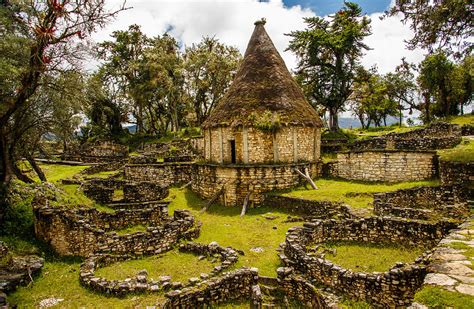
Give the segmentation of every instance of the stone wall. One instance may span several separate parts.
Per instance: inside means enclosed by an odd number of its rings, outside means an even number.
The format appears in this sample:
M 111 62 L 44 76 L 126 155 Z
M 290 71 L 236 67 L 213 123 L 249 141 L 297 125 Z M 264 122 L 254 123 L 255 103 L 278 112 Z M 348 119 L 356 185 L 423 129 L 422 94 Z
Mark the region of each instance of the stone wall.
M 435 152 L 388 151 L 390 150 L 380 151 L 373 150 L 369 151 L 341 152 L 337 154 L 337 161 L 332 167 L 333 176 L 353 180 L 394 182 L 409 181 L 416 181 L 434 178 L 437 174 L 437 157 Z
M 204 131 L 204 157 L 207 162 L 228 164 L 232 163 L 247 164 L 291 163 L 298 162 L 314 162 L 319 160 L 320 156 L 320 129 L 309 127 L 284 127 L 280 128 L 274 132 L 266 131 L 251 127 L 239 127 L 235 128 L 225 127 L 219 127 Z M 232 162 L 232 142 L 235 146 L 235 162 Z
M 278 279 L 278 287 L 284 291 L 285 295 L 290 298 L 298 300 L 308 308 L 316 308 L 320 309 L 333 308 L 328 302 L 326 298 L 322 295 L 320 291 L 305 278 L 302 276 L 293 274 L 293 269 L 291 268 L 281 267 L 277 269 Z
M 228 273 L 220 277 L 212 278 L 195 287 L 186 288 L 179 290 L 172 291 L 166 294 L 167 300 L 163 308 L 202 308 L 208 305 L 215 305 L 222 304 L 234 300 L 249 300 L 252 295 L 252 287 L 258 283 L 258 269 L 253 269 L 244 268 Z
M 439 166 L 439 171 L 441 182 L 444 184 L 451 184 L 455 183 L 470 184 L 474 183 L 474 162 L 460 162 L 440 161 Z
M 78 149 L 72 149 L 66 153 L 63 154 L 63 159 L 91 163 L 111 162 L 124 161 L 128 156 L 129 151 L 128 146 L 124 145 L 117 144 L 111 141 L 100 141 L 95 143 L 87 143 L 83 145 Z
M 440 217 L 460 219 L 467 217 L 469 214 L 469 207 L 467 202 L 468 196 L 468 189 L 463 186 L 425 186 L 399 190 L 391 192 L 381 193 L 374 194 L 374 211 L 377 215 L 392 216 L 424 220 L 435 219 Z
M 189 212 L 175 210 L 173 217 L 167 217 L 167 203 L 157 206 L 145 209 L 119 210 L 113 213 L 106 213 L 100 212 L 95 209 L 68 209 L 56 207 L 46 207 L 44 201 L 34 201 L 34 211 L 35 231 L 38 238 L 50 244 L 56 252 L 62 255 L 85 256 L 95 252 L 136 253 L 159 253 L 173 245 L 178 239 L 195 236 L 195 224 L 194 219 Z M 113 231 L 122 229 L 139 224 L 154 227 L 149 227 L 146 232 L 137 233 L 129 235 L 118 235 Z
M 201 274 L 201 279 L 197 278 L 189 278 L 189 282 L 173 282 L 171 276 L 161 276 L 160 281 L 148 280 L 146 271 L 140 271 L 135 278 L 120 280 L 109 280 L 105 278 L 96 277 L 94 274 L 97 269 L 114 263 L 139 258 L 142 256 L 138 256 L 131 254 L 122 255 L 112 254 L 96 254 L 91 256 L 81 265 L 80 272 L 80 280 L 81 284 L 97 292 L 119 296 L 123 296 L 129 294 L 136 294 L 142 292 L 155 293 L 165 291 L 171 288 L 180 289 L 193 286 L 205 279 L 216 276 L 220 273 L 234 264 L 238 259 L 237 252 L 231 248 L 224 248 L 215 243 L 207 245 L 194 243 L 181 244 L 179 250 L 183 252 L 189 252 L 195 254 L 198 259 L 197 255 L 212 256 L 219 259 L 221 263 L 217 266 L 208 274 Z
M 333 220 L 317 221 L 305 223 L 303 227 L 296 227 L 289 229 L 284 246 L 284 254 L 280 255 L 287 266 L 293 267 L 307 277 L 319 284 L 323 284 L 352 297 L 367 301 L 379 307 L 387 307 L 404 306 L 409 304 L 415 292 L 420 286 L 426 273 L 426 264 L 429 259 L 429 252 L 425 253 L 412 264 L 397 264 L 391 269 L 384 273 L 360 273 L 345 269 L 319 256 L 309 255 L 307 247 L 329 241 L 354 241 L 376 243 L 395 243 L 407 246 L 414 246 L 433 247 L 455 224 L 447 222 L 440 222 L 433 224 L 385 218 L 372 217 L 363 219 L 343 220 L 339 221 Z
M 124 167 L 125 177 L 128 181 L 151 181 L 163 186 L 169 186 L 182 183 L 188 183 L 191 179 L 194 169 L 194 163 L 158 163 L 156 164 L 129 164 Z
M 251 192 L 250 201 L 256 204 L 263 203 L 265 192 L 285 189 L 296 186 L 302 182 L 302 177 L 295 170 L 296 167 L 302 171 L 307 167 L 311 175 L 316 176 L 320 174 L 320 163 L 310 164 L 260 165 L 224 165 L 204 164 L 196 163 L 195 170 L 192 174 L 192 190 L 205 199 L 209 199 L 215 195 L 223 186 L 225 191 L 220 200 L 223 204 L 233 206 L 237 205 L 241 206 L 248 193 Z
M 168 187 L 163 186 L 155 182 L 147 181 L 141 181 L 139 182 L 129 182 L 125 183 L 123 187 L 124 201 L 130 203 L 138 202 L 155 201 L 161 200 L 167 197 L 169 192 Z
M 426 127 L 402 133 L 390 133 L 379 137 L 371 138 L 356 141 L 349 147 L 353 150 L 373 150 L 375 149 L 382 150 L 386 149 L 391 150 L 409 150 L 413 151 L 422 150 L 431 150 L 452 148 L 461 142 L 461 127 L 442 122 L 434 123 Z
M 353 217 L 349 207 L 348 207 L 341 202 L 321 201 L 315 201 L 284 196 L 272 194 L 266 194 L 265 197 L 264 204 L 269 207 L 276 210 L 281 210 L 285 212 L 302 216 L 307 217 L 326 219 L 335 218 L 349 218 Z

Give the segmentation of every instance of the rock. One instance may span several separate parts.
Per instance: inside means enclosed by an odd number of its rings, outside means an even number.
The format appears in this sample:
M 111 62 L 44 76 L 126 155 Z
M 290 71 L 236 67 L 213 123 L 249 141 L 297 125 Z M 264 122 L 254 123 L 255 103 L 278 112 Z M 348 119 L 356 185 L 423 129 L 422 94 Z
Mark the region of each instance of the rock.
M 219 246 L 219 245 L 216 241 L 212 241 L 214 242 L 209 243 L 208 247 L 212 252 L 212 250 L 216 250 Z
M 470 284 L 474 284 L 474 277 L 461 276 L 457 275 L 453 275 L 450 277 L 452 277 L 459 281 L 463 283 Z
M 144 270 L 140 270 L 138 273 L 138 275 L 148 276 L 148 273 L 146 269 L 142 269 Z
M 209 275 L 205 273 L 201 273 L 200 276 L 201 279 L 204 280 L 208 279 L 209 277 Z
M 451 262 L 435 265 L 434 264 L 431 268 L 436 272 L 443 273 L 453 275 L 469 276 L 473 276 L 474 274 L 474 270 L 465 265 L 461 262 L 457 261 L 458 262 Z
M 198 260 L 204 260 L 206 257 L 207 256 L 201 255 L 199 257 L 198 255 Z
M 256 253 L 260 253 L 264 251 L 265 250 L 261 247 L 254 247 L 249 250 Z
M 190 278 L 189 281 L 191 285 L 195 285 L 201 281 L 199 278 L 193 277 L 194 278 Z
M 47 308 L 52 307 L 57 305 L 61 302 L 65 300 L 64 299 L 58 298 L 48 298 L 41 301 L 40 300 L 39 307 L 42 308 Z
M 461 284 L 455 287 L 456 291 L 460 292 L 461 293 L 469 295 L 474 296 L 474 287 L 473 285 Z
M 457 280 L 454 279 L 444 274 L 430 273 L 428 274 L 427 274 L 425 278 L 424 283 L 427 284 L 442 286 L 453 286 L 458 283 Z

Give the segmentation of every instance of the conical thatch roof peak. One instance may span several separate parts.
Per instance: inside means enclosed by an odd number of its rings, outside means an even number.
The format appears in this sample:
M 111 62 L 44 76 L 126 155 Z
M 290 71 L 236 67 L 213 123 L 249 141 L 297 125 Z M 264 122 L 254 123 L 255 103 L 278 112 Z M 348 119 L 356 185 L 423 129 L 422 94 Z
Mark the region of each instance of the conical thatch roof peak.
M 266 20 L 263 19 L 255 22 L 255 28 L 247 47 L 243 61 L 230 88 L 208 118 L 203 124 L 203 128 L 207 128 L 219 126 L 258 126 L 259 119 L 264 115 L 270 115 L 271 121 L 276 122 L 280 125 L 300 125 L 321 127 L 322 123 L 317 113 L 307 101 L 302 91 L 289 72 L 284 62 L 264 28 Z

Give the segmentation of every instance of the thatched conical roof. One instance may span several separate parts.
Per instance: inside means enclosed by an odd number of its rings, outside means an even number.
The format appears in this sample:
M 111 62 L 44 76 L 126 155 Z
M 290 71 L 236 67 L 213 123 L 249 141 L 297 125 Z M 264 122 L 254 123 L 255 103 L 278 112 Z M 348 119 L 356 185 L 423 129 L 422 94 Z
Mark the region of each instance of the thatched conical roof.
M 264 20 L 255 23 L 255 28 L 246 50 L 243 61 L 230 88 L 204 123 L 202 127 L 207 128 L 219 126 L 236 126 L 240 125 L 251 126 L 259 126 L 256 122 L 266 121 L 270 118 L 279 125 L 299 125 L 321 127 L 322 123 L 317 113 L 307 101 L 301 89 L 292 77 L 284 62 L 264 28 Z M 262 120 L 261 116 L 267 118 Z

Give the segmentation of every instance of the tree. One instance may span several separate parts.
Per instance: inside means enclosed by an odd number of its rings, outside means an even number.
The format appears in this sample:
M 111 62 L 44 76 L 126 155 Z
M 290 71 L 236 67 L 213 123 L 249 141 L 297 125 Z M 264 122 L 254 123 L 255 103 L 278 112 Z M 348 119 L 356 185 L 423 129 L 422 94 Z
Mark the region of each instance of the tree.
M 418 108 L 415 97 L 417 90 L 416 84 L 414 80 L 414 74 L 415 66 L 407 62 L 403 58 L 401 64 L 395 68 L 395 72 L 391 72 L 385 75 L 385 80 L 387 87 L 387 93 L 390 99 L 396 102 L 398 111 L 399 121 L 399 125 L 402 126 L 403 116 L 403 112 L 408 109 L 411 113 L 414 108 Z
M 25 113 L 26 109 L 35 112 L 41 109 L 36 104 L 43 101 L 33 98 L 37 90 L 44 83 L 43 76 L 67 69 L 71 69 L 77 65 L 85 51 L 84 39 L 98 28 L 104 26 L 117 12 L 107 12 L 104 8 L 104 0 L 78 0 L 74 1 L 62 0 L 32 1 L 18 0 L 16 1 L 1 1 L 0 6 L 0 16 L 2 24 L 0 28 L 0 48 L 2 49 L 0 67 L 1 81 L 0 100 L 2 104 L 0 110 L 0 181 L 4 190 L 12 178 L 13 172 L 20 176 L 16 162 L 18 158 L 16 154 L 21 152 L 20 135 L 24 136 L 28 130 L 21 129 L 17 126 L 24 123 L 18 119 L 33 113 Z
M 370 49 L 362 40 L 371 33 L 370 20 L 367 16 L 361 16 L 361 9 L 356 3 L 345 2 L 344 7 L 328 20 L 320 17 L 312 17 L 304 19 L 309 28 L 302 31 L 294 31 L 289 34 L 292 38 L 288 49 L 294 52 L 299 60 L 295 76 L 305 92 L 308 99 L 314 107 L 323 106 L 329 113 L 329 127 L 332 132 L 338 130 L 338 113 L 342 111 L 347 100 L 351 94 L 355 70 L 359 66 L 359 62 L 364 50 Z
M 404 23 L 410 23 L 410 28 L 414 31 L 414 36 L 407 42 L 410 49 L 418 47 L 424 48 L 432 52 L 436 49 L 440 48 L 449 53 L 456 51 L 454 55 L 458 58 L 471 53 L 473 45 L 471 38 L 472 34 L 472 1 L 468 0 L 397 0 L 392 8 L 385 15 L 392 16 L 402 13 Z
M 426 114 L 425 116 L 428 123 L 431 119 L 431 112 L 434 112 L 436 116 L 444 116 L 455 115 L 458 113 L 457 106 L 453 102 L 451 82 L 450 78 L 453 74 L 455 69 L 454 63 L 449 60 L 444 52 L 439 49 L 436 53 L 428 55 L 425 58 L 420 64 L 419 69 L 418 83 L 426 101 L 425 104 L 427 105 L 434 101 L 434 105 L 430 107 L 426 107 Z
M 237 48 L 220 43 L 216 38 L 204 37 L 199 44 L 194 44 L 186 50 L 184 57 L 184 70 L 186 87 L 188 94 L 192 101 L 196 121 L 195 125 L 198 126 L 202 124 L 212 110 L 218 103 L 230 85 L 237 71 L 238 66 L 242 58 L 240 53 Z
M 363 128 L 369 128 L 372 122 L 376 126 L 386 125 L 387 118 L 397 114 L 398 103 L 394 101 L 390 94 L 389 83 L 386 77 L 377 73 L 376 66 L 367 71 L 362 67 L 358 67 L 354 82 L 352 94 L 350 98 L 351 105 L 353 112 L 359 119 Z

